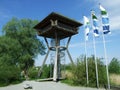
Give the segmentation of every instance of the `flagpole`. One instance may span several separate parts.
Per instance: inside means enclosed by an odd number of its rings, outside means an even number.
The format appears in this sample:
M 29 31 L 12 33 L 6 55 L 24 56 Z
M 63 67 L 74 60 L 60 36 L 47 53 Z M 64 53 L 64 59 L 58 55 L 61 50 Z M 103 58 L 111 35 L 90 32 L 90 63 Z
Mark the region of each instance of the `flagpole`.
M 103 39 L 104 51 L 106 63 L 106 69 L 107 77 L 107 81 L 108 85 L 106 86 L 108 86 L 108 90 L 110 90 L 110 85 L 109 76 L 108 65 L 108 61 L 106 49 L 105 38 L 103 32 L 102 35 Z
M 99 84 L 98 73 L 98 69 L 96 56 L 96 49 L 95 42 L 96 44 L 95 39 L 93 34 L 93 44 L 94 50 L 94 54 L 95 66 L 96 72 L 96 76 L 97 82 L 96 80 L 97 84 L 97 88 L 99 88 Z
M 89 83 L 88 72 L 88 64 L 87 57 L 87 53 L 86 42 L 86 38 L 85 40 L 85 55 L 86 67 L 86 75 L 87 85 L 87 87 Z M 86 37 L 86 35 L 84 36 Z
M 102 32 L 102 37 L 103 37 L 103 45 L 104 45 L 104 55 L 105 55 L 105 60 L 106 60 L 107 86 L 108 86 L 108 90 L 110 90 L 109 71 L 108 71 L 108 58 L 107 58 L 106 43 L 105 43 L 105 36 L 104 36 L 104 32 Z M 100 6 L 100 3 L 99 3 L 99 6 Z M 102 15 L 101 15 L 101 18 L 102 18 Z M 101 26 L 102 26 L 102 23 L 101 23 Z M 101 21 L 102 22 L 102 21 Z
M 94 36 L 94 30 L 93 32 L 93 42 L 94 54 L 95 66 L 96 74 L 96 78 L 97 88 L 99 88 L 99 84 L 98 73 L 98 69 L 96 56 L 96 49 L 95 42 L 96 44 Z M 92 20 L 92 15 L 93 11 L 91 9 L 91 18 Z M 93 26 L 93 21 L 92 24 Z
M 89 83 L 88 72 L 88 67 L 87 54 L 87 47 L 86 46 L 88 38 L 89 31 L 89 27 L 88 24 L 89 26 L 89 21 L 87 17 L 85 16 L 83 16 L 84 20 L 84 24 L 85 28 L 84 33 L 85 47 L 85 58 L 86 70 L 86 83 L 87 87 Z M 86 28 L 86 26 L 87 26 L 87 27 Z

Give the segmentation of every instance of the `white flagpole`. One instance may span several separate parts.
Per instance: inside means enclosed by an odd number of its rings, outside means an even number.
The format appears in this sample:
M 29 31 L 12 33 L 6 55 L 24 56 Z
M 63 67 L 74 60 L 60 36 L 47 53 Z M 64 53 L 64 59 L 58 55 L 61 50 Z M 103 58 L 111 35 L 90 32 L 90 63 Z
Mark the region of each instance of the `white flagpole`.
M 98 73 L 98 69 L 96 56 L 96 46 L 95 45 L 96 41 L 95 43 L 94 31 L 93 32 L 93 42 L 94 54 L 95 66 L 96 74 L 96 78 L 97 88 L 99 88 L 99 84 Z M 94 13 L 91 9 L 91 21 L 92 19 L 92 13 Z M 93 21 L 92 24 L 93 26 Z
M 88 63 L 87 58 L 87 54 L 86 41 L 86 33 L 85 35 L 85 55 L 86 67 L 86 74 L 87 86 L 89 84 L 88 71 Z
M 84 33 L 85 47 L 85 60 L 86 64 L 85 62 L 86 66 L 86 83 L 88 87 L 89 82 L 88 73 L 88 67 L 87 54 L 87 48 L 86 44 L 87 44 L 88 37 L 87 33 L 88 33 L 90 32 L 86 30 L 90 29 L 88 28 L 89 27 L 85 28 Z M 90 22 L 88 20 L 86 21 L 87 18 L 84 16 L 83 15 L 84 21 L 84 25 L 88 25 L 87 24 L 86 22 Z
M 96 75 L 97 84 L 97 88 L 99 88 L 99 84 L 98 73 L 98 69 L 96 56 L 96 49 L 95 42 L 96 44 L 95 39 L 93 34 L 93 41 L 94 51 L 94 55 L 95 63 Z
M 108 61 L 106 49 L 105 39 L 103 31 L 102 32 L 103 42 L 104 48 L 104 52 L 106 63 L 106 68 L 107 78 L 107 82 L 108 90 L 110 90 L 110 85 L 109 76 L 108 65 Z M 101 22 L 101 27 L 102 25 L 102 20 Z M 100 7 L 100 2 L 99 5 Z M 101 17 L 102 19 L 102 14 Z
M 108 85 L 108 90 L 110 90 L 110 85 L 109 76 L 108 65 L 108 61 L 106 49 L 105 38 L 103 33 L 102 32 L 103 39 L 104 51 L 105 58 L 106 62 L 106 67 L 107 79 L 107 85 L 108 83 L 107 87 Z

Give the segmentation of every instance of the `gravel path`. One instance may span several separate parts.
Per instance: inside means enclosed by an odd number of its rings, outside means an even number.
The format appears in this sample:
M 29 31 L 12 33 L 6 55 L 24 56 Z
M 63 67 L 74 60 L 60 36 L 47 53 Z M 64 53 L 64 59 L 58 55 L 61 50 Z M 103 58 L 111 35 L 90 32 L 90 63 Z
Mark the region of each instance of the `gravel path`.
M 6 87 L 0 87 L 0 90 L 106 90 L 104 89 L 100 89 L 92 88 L 80 87 L 76 87 L 70 86 L 59 82 L 55 83 L 57 82 L 49 82 L 51 81 L 47 82 L 43 82 L 29 81 L 24 81 L 23 83 L 15 85 L 11 85 Z M 31 89 L 24 89 L 24 87 L 22 87 L 26 84 L 28 84 L 32 85 L 33 88 Z

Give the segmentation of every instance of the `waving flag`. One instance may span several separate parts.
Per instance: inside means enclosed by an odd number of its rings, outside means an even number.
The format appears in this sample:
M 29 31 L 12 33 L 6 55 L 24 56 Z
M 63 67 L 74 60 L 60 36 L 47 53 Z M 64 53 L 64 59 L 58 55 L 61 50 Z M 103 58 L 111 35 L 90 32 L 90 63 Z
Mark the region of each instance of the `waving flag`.
M 88 36 L 90 31 L 90 24 L 89 19 L 85 16 L 83 16 L 84 20 L 85 33 L 85 40 L 88 40 Z
M 92 10 L 92 14 L 93 26 L 93 33 L 95 37 L 98 37 L 99 35 L 99 29 L 98 24 L 98 20 L 96 16 L 93 12 Z
M 103 31 L 104 34 L 110 34 L 111 33 L 110 30 L 109 20 L 107 12 L 104 8 L 100 5 L 101 14 L 102 18 Z

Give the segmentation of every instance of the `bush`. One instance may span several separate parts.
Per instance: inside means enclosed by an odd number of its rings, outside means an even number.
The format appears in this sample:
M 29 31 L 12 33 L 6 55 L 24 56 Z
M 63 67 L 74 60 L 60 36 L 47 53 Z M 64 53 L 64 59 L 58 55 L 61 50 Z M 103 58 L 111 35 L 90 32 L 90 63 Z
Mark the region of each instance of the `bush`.
M 28 75 L 30 79 L 36 79 L 38 75 L 38 67 L 31 67 L 28 71 Z
M 73 77 L 67 81 L 71 82 L 70 83 L 70 85 L 72 81 L 72 85 L 86 86 L 86 81 L 87 83 L 86 78 L 86 69 L 85 56 L 80 56 L 82 57 L 77 58 L 77 61 L 73 67 L 72 65 L 72 70 L 71 70 Z M 94 56 L 89 57 L 87 58 L 88 64 L 88 72 L 89 82 L 89 86 L 94 87 L 96 87 L 96 76 L 95 67 Z M 101 59 L 97 59 L 98 67 L 98 72 L 99 84 L 102 88 L 107 82 L 106 77 L 106 72 L 105 65 L 99 60 Z M 65 82 L 67 82 L 66 80 Z
M 109 72 L 112 73 L 116 74 L 120 74 L 120 62 L 117 58 L 113 58 L 110 63 L 109 66 Z
M 42 78 L 49 78 L 50 76 L 50 65 L 44 65 L 43 68 L 43 70 L 40 77 L 40 78 L 44 79 Z
M 52 66 L 45 64 L 43 67 L 42 73 L 41 74 L 39 78 L 42 79 L 46 78 L 50 78 L 50 73 L 51 71 L 53 75 L 53 73 L 51 69 L 50 71 L 51 67 Z M 31 67 L 28 71 L 28 75 L 29 79 L 34 79 L 38 78 L 38 73 L 40 68 L 38 67 Z
M 73 84 L 76 85 L 85 85 L 86 83 L 86 76 L 85 78 L 86 74 L 85 69 L 85 65 L 84 61 L 81 60 L 80 62 L 78 57 L 77 62 L 75 65 L 74 67 L 73 65 L 73 71 L 72 69 L 73 76 L 72 81 L 73 79 Z
M 7 85 L 11 83 L 13 83 L 17 81 L 20 81 L 20 69 L 18 67 L 14 66 L 3 65 L 1 66 L 0 67 L 0 83 L 4 84 L 2 85 Z

